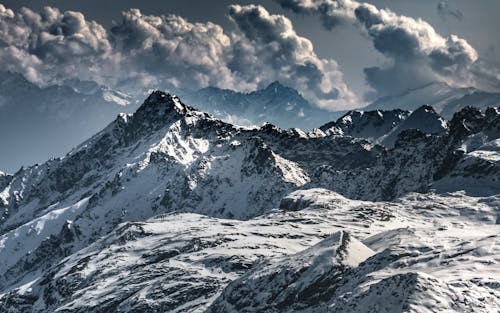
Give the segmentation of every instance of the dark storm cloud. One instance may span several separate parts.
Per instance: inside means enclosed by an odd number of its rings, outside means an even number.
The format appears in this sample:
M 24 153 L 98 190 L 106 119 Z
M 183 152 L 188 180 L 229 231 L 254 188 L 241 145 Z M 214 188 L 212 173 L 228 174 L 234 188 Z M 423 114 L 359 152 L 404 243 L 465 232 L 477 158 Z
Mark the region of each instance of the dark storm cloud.
M 444 20 L 445 20 L 449 17 L 451 17 L 461 21 L 464 17 L 463 13 L 458 9 L 454 8 L 451 7 L 448 1 L 444 0 L 443 1 L 439 1 L 437 5 L 437 11 L 440 17 Z
M 177 15 L 146 15 L 137 9 L 130 9 L 122 13 L 122 20 L 108 31 L 96 22 L 87 20 L 82 13 L 70 11 L 62 12 L 49 6 L 37 13 L 24 7 L 16 13 L 0 4 L 0 65 L 6 69 L 24 74 L 31 81 L 44 84 L 73 77 L 90 80 L 123 88 L 182 88 L 193 89 L 210 86 L 243 90 L 251 90 L 277 80 L 297 89 L 310 100 L 321 106 L 332 109 L 357 104 L 356 97 L 347 87 L 335 60 L 319 58 L 314 51 L 312 43 L 307 39 L 297 35 L 290 20 L 281 15 L 272 15 L 260 6 L 230 6 L 229 16 L 236 27 L 227 31 L 215 23 L 192 23 Z
M 443 81 L 453 85 L 482 87 L 478 73 L 487 72 L 477 63 L 478 57 L 476 50 L 465 40 L 454 35 L 445 38 L 438 34 L 432 26 L 421 19 L 417 19 L 397 14 L 388 9 L 380 9 L 370 4 L 347 0 L 342 1 L 326 0 L 274 0 L 284 7 L 300 13 L 316 13 L 324 23 L 325 16 L 340 17 L 344 20 L 349 20 L 359 27 L 360 31 L 368 36 L 372 41 L 375 49 L 387 57 L 388 61 L 385 65 L 365 69 L 365 76 L 369 85 L 374 88 L 377 96 L 382 96 L 396 93 L 434 81 Z M 324 12 L 326 6 L 332 11 Z

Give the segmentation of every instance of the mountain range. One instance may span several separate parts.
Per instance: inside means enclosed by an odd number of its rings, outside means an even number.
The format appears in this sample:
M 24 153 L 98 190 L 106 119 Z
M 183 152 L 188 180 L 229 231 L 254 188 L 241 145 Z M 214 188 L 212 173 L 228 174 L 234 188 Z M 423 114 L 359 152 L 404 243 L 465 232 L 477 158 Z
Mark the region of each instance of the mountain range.
M 17 171 L 20 167 L 36 163 L 42 163 L 51 158 L 61 156 L 87 138 L 96 133 L 114 119 L 120 112 L 133 113 L 142 102 L 144 91 L 121 91 L 89 81 L 70 79 L 61 82 L 57 85 L 39 86 L 26 80 L 22 75 L 3 71 L 0 75 L 0 133 L 9 135 L 0 137 L 0 146 L 4 148 L 0 156 L 0 165 L 3 170 L 11 173 Z M 349 112 L 345 111 L 331 112 L 318 107 L 304 99 L 297 91 L 278 82 L 273 82 L 265 88 L 246 93 L 212 87 L 191 91 L 180 90 L 177 92 L 185 102 L 226 122 L 243 126 L 263 125 L 268 122 L 283 128 L 297 128 L 308 131 L 335 120 Z M 443 83 L 432 83 L 401 94 L 379 99 L 362 109 L 364 113 L 378 110 L 387 111 L 400 109 L 410 112 L 414 111 L 423 105 L 429 105 L 446 119 L 451 119 L 453 114 L 468 105 L 473 105 L 483 110 L 500 104 L 500 95 L 481 91 L 471 88 L 453 88 Z M 364 138 L 374 137 L 378 143 L 382 143 L 381 135 L 374 134 L 360 136 Z M 389 146 L 393 145 L 396 132 L 383 143 Z
M 426 133 L 438 135 L 442 135 L 448 132 L 449 128 L 448 122 L 442 117 L 430 106 L 424 105 L 412 112 L 398 109 L 387 111 L 380 110 L 370 111 L 350 111 L 334 122 L 330 122 L 320 127 L 320 129 L 329 135 L 346 136 L 357 138 L 363 138 L 371 142 L 380 144 L 389 148 L 393 147 L 400 133 L 406 130 L 413 129 L 418 129 Z
M 11 134 L 0 138 L 0 146 L 7 147 L 0 157 L 3 169 L 13 173 L 22 165 L 41 163 L 50 158 L 60 156 L 103 128 L 121 112 L 131 113 L 138 108 L 143 93 L 123 92 L 92 82 L 74 79 L 62 81 L 59 85 L 39 86 L 28 81 L 20 74 L 8 72 L 0 72 L 0 133 Z M 276 81 L 266 88 L 248 93 L 244 93 L 210 87 L 195 91 L 179 91 L 188 103 L 225 121 L 244 126 L 262 125 L 267 121 L 285 128 L 298 128 L 310 130 L 341 115 L 315 107 L 303 98 L 296 90 L 284 86 Z
M 452 87 L 443 82 L 434 82 L 417 88 L 408 90 L 400 94 L 380 98 L 370 104 L 362 109 L 367 111 L 379 109 L 384 110 L 401 109 L 413 111 L 422 105 L 430 105 L 439 113 L 444 117 L 448 119 L 452 118 L 453 114 L 468 106 L 472 106 L 484 110 L 488 107 L 500 106 L 500 93 L 495 93 L 482 91 L 472 87 L 462 88 Z
M 265 88 L 248 93 L 243 93 L 225 89 L 221 89 L 213 87 L 204 88 L 196 91 L 180 95 L 189 104 L 218 118 L 227 122 L 244 126 L 260 125 L 269 122 L 283 128 L 299 128 L 307 131 L 339 117 L 340 113 L 336 112 L 332 112 L 316 107 L 301 96 L 295 89 L 287 87 L 276 81 Z
M 183 103 L 178 97 L 155 90 L 134 113 L 121 114 L 105 128 L 61 157 L 21 169 L 12 175 L 0 173 L 0 312 L 371 312 L 452 311 L 493 312 L 500 306 L 500 209 L 500 112 L 498 106 L 482 110 L 466 106 L 447 121 L 428 105 L 411 112 L 402 110 L 347 113 L 339 120 L 307 133 L 298 129 L 285 130 L 271 124 L 252 127 L 235 126 Z

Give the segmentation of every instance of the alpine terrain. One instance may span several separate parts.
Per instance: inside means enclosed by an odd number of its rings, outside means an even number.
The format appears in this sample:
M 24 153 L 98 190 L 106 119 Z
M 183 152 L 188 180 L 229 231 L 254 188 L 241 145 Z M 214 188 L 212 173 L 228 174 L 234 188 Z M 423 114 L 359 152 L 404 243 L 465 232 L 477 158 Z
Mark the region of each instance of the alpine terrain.
M 231 90 L 208 87 L 192 92 L 185 92 L 182 97 L 187 103 L 222 120 L 227 122 L 244 126 L 260 125 L 266 122 L 270 122 L 280 127 L 287 128 L 296 127 L 305 130 L 310 130 L 339 116 L 340 112 L 331 112 L 317 107 L 313 105 L 305 99 L 294 89 L 283 85 L 276 80 L 265 88 L 248 93 L 244 93 Z
M 380 98 L 376 100 L 364 108 L 366 110 L 372 110 L 379 109 L 386 110 L 397 109 L 414 110 L 424 104 L 433 106 L 436 111 L 446 118 L 452 118 L 453 114 L 468 106 L 473 106 L 483 110 L 488 107 L 500 106 L 500 93 L 496 92 L 488 92 L 472 87 L 464 87 L 460 88 L 451 86 L 443 82 L 433 82 L 414 89 L 409 89 L 402 93 Z
M 406 110 L 353 111 L 308 133 L 297 128 L 283 129 L 271 124 L 250 127 L 236 126 L 185 104 L 179 97 L 155 90 L 133 114 L 121 114 L 105 128 L 64 156 L 8 174 L 0 173 L 0 312 L 419 312 L 498 312 L 500 305 L 500 110 L 496 106 L 481 110 L 467 105 L 447 119 L 428 104 Z M 272 93 L 283 86 L 274 84 L 262 91 L 270 102 L 268 109 L 273 110 Z M 294 96 L 289 100 L 292 114 L 298 114 Z M 227 92 L 227 97 L 239 99 L 243 96 Z M 244 101 L 251 101 L 259 94 L 249 94 Z

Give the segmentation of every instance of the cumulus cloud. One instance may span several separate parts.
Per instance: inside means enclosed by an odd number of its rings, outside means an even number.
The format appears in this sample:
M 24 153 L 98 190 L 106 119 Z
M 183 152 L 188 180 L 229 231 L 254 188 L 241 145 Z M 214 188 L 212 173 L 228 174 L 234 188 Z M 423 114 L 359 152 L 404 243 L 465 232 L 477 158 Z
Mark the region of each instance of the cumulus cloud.
M 372 5 L 364 3 L 355 8 L 355 18 L 363 27 L 371 39 L 375 48 L 387 57 L 392 63 L 387 66 L 373 68 L 365 70 L 366 77 L 369 84 L 376 88 L 379 96 L 389 94 L 409 88 L 413 88 L 423 83 L 436 80 L 443 81 L 453 85 L 472 85 L 474 79 L 470 74 L 471 67 L 478 57 L 474 48 L 469 45 L 467 41 L 454 35 L 445 38 L 438 34 L 432 26 L 421 19 L 415 19 L 397 14 L 387 9 L 379 9 Z M 390 86 L 398 87 L 398 90 Z
M 229 52 L 231 48 L 231 40 L 219 25 L 211 23 L 190 23 L 181 17 L 173 15 L 163 16 L 143 15 L 138 9 L 132 9 L 123 13 L 123 18 L 120 24 L 111 29 L 111 35 L 116 49 L 121 54 L 122 62 L 135 71 L 126 76 L 126 80 L 138 78 L 147 80 L 147 76 L 172 86 L 182 88 L 196 88 L 204 86 L 222 86 L 230 88 L 234 88 L 241 85 L 234 78 L 227 65 Z
M 298 36 L 294 30 L 291 21 L 282 15 L 271 15 L 263 7 L 254 5 L 246 6 L 232 5 L 230 9 L 229 15 L 236 24 L 240 33 L 234 37 L 234 50 L 230 65 L 231 70 L 238 74 L 246 81 L 254 83 L 260 87 L 269 83 L 269 79 L 278 80 L 303 92 L 306 97 L 326 108 L 345 108 L 356 104 L 356 98 L 343 81 L 342 75 L 337 64 L 334 60 L 322 59 L 315 54 L 312 43 L 308 39 Z
M 338 25 L 348 23 L 354 15 L 354 11 L 358 4 L 357 2 L 349 0 L 337 0 L 333 1 L 325 0 L 274 0 L 277 2 L 284 8 L 292 10 L 296 13 L 312 15 L 313 14 L 319 14 L 319 15 L 324 27 L 330 30 Z
M 447 20 L 448 16 L 449 17 L 462 21 L 464 17 L 463 13 L 458 9 L 456 8 L 452 8 L 449 3 L 448 1 L 444 0 L 443 1 L 439 1 L 436 8 L 439 15 L 443 20 Z
M 62 76 L 69 75 L 76 72 L 85 77 L 92 76 L 91 71 L 100 71 L 95 68 L 95 64 L 99 64 L 101 59 L 106 59 L 112 51 L 105 29 L 100 25 L 91 21 L 87 21 L 81 13 L 69 11 L 63 13 L 54 8 L 46 7 L 39 13 L 23 7 L 16 15 L 12 10 L 7 9 L 2 5 L 0 9 L 0 54 L 4 68 L 23 73 L 30 79 L 42 82 L 44 74 L 51 73 Z
M 284 7 L 300 13 L 316 14 L 324 23 L 325 17 L 332 16 L 332 21 L 336 21 L 338 16 L 342 17 L 343 22 L 349 20 L 371 39 L 375 49 L 388 58 L 386 64 L 364 69 L 365 76 L 368 83 L 375 91 L 373 96 L 384 96 L 400 92 L 410 88 L 414 88 L 433 81 L 442 81 L 455 86 L 477 86 L 480 80 L 476 74 L 482 72 L 478 64 L 478 55 L 475 49 L 465 40 L 454 35 L 450 35 L 446 38 L 437 33 L 433 27 L 422 19 L 417 19 L 397 14 L 388 9 L 380 9 L 370 4 L 347 0 L 342 1 L 328 0 L 274 0 Z
M 14 15 L 13 11 L 9 9 L 5 8 L 5 6 L 1 4 L 0 5 L 0 16 L 4 17 L 8 17 L 12 18 Z
M 131 9 L 124 12 L 121 21 L 108 30 L 95 22 L 87 20 L 82 13 L 70 11 L 62 12 L 55 8 L 46 7 L 38 13 L 24 7 L 16 13 L 0 4 L 0 65 L 5 69 L 23 74 L 31 81 L 46 84 L 73 78 L 85 79 L 128 90 L 153 88 L 194 89 L 211 86 L 247 91 L 264 86 L 276 80 L 295 88 L 314 103 L 329 109 L 337 109 L 359 104 L 354 94 L 347 88 L 338 65 L 334 60 L 320 58 L 315 54 L 313 45 L 309 40 L 297 35 L 290 20 L 281 15 L 272 15 L 260 6 L 230 6 L 229 17 L 234 23 L 234 29 L 225 30 L 215 23 L 192 23 L 177 15 L 146 15 L 137 9 Z

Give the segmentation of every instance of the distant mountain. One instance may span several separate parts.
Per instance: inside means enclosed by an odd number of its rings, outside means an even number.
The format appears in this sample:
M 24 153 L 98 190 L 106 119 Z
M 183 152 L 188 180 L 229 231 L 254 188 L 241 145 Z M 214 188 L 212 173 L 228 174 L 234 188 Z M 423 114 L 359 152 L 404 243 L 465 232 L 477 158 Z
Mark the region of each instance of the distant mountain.
M 43 162 L 52 157 L 60 156 L 101 129 L 122 112 L 132 112 L 139 106 L 138 97 L 142 100 L 141 91 L 127 94 L 93 82 L 76 79 L 67 79 L 60 84 L 41 87 L 28 81 L 20 74 L 0 71 L 0 133 L 10 136 L 0 136 L 0 147 L 6 147 L 0 155 L 0 168 L 9 172 L 14 172 L 24 165 Z M 244 126 L 261 125 L 267 122 L 271 122 L 283 128 L 299 128 L 307 130 L 315 128 L 341 115 L 315 107 L 302 97 L 296 90 L 284 86 L 276 81 L 266 88 L 248 93 L 243 93 L 210 87 L 193 92 L 187 92 L 183 97 L 188 103 L 225 121 Z
M 427 134 L 440 135 L 446 134 L 449 128 L 448 126 L 448 122 L 442 117 L 430 106 L 424 105 L 414 111 L 405 119 L 385 135 L 378 139 L 378 142 L 387 147 L 393 147 L 400 133 L 406 130 L 413 129 L 417 129 Z
M 380 109 L 381 110 L 387 110 L 400 109 L 412 111 L 423 105 L 430 105 L 440 114 L 447 119 L 450 119 L 454 113 L 467 106 L 473 106 L 483 110 L 488 107 L 492 107 L 500 105 L 500 93 L 492 93 L 486 92 L 472 88 L 455 88 L 441 82 L 435 82 L 423 86 L 419 88 L 409 90 L 403 93 L 396 95 L 380 98 L 362 109 L 367 111 Z
M 371 111 L 350 111 L 336 121 L 328 123 L 319 128 L 328 135 L 343 136 L 348 136 L 356 138 L 362 138 L 374 143 L 382 144 L 388 148 L 392 148 L 397 138 L 401 132 L 411 129 L 416 129 L 427 134 L 441 135 L 446 133 L 448 129 L 447 121 L 442 117 L 430 106 L 424 105 L 412 112 L 396 109 L 388 111 L 379 110 Z
M 320 129 L 329 135 L 351 136 L 357 138 L 363 138 L 375 142 L 380 138 L 388 133 L 397 126 L 409 116 L 410 112 L 404 110 L 397 109 L 385 111 L 383 110 L 365 111 L 350 111 L 345 114 L 336 121 L 330 122 L 320 127 Z
M 0 165 L 4 171 L 15 172 L 20 166 L 45 161 L 51 157 L 60 156 L 85 139 L 97 132 L 115 118 L 118 113 L 135 110 L 137 106 L 133 98 L 125 94 L 100 86 L 95 83 L 75 80 L 69 81 L 67 85 L 55 85 L 44 87 L 40 87 L 26 80 L 22 75 L 9 72 L 0 72 L 0 135 L 0 146 L 3 150 L 0 154 Z
M 244 126 L 259 125 L 268 122 L 283 128 L 299 128 L 303 130 L 310 130 L 338 117 L 342 113 L 332 112 L 316 107 L 303 98 L 294 88 L 287 87 L 276 81 L 265 88 L 248 93 L 243 93 L 225 89 L 221 89 L 213 87 L 204 88 L 197 91 L 183 94 L 181 96 L 185 102 L 203 111 L 207 112 L 224 121 Z

